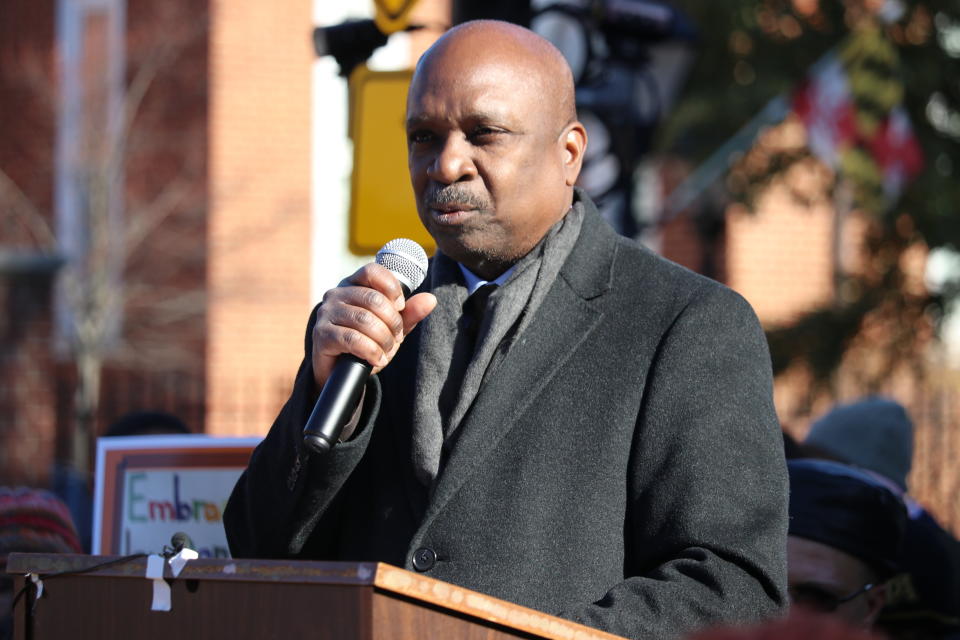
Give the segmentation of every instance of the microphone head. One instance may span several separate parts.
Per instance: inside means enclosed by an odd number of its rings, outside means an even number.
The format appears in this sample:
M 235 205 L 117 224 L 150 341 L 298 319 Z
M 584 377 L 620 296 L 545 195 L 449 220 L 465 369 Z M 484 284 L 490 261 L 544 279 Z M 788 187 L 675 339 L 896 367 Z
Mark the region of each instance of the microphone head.
M 194 548 L 193 542 L 189 535 L 183 532 L 175 532 L 171 539 L 171 545 L 176 553 L 185 548 L 190 549 Z
M 399 238 L 387 242 L 378 252 L 375 259 L 378 264 L 390 270 L 407 290 L 407 295 L 419 287 L 425 278 L 428 266 L 428 258 L 423 248 L 411 239 Z

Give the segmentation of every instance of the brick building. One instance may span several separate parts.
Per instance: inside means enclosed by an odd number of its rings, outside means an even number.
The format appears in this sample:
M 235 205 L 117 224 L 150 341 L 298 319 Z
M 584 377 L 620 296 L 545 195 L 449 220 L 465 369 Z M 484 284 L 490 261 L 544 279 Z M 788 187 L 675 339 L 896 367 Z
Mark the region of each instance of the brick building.
M 68 458 L 77 374 L 69 345 L 85 321 L 102 327 L 95 346 L 104 363 L 94 433 L 102 433 L 112 419 L 130 409 L 157 408 L 181 414 L 194 430 L 220 434 L 257 433 L 269 423 L 300 359 L 300 336 L 309 306 L 310 200 L 311 2 L 285 3 L 283 12 L 256 3 L 150 2 L 143 0 L 13 0 L 4 4 L 0 21 L 0 168 L 9 179 L 0 191 L 0 292 L 6 305 L 0 361 L 0 482 L 45 483 L 50 460 Z M 104 281 L 99 289 L 76 292 L 63 283 L 75 266 Z M 104 177 L 105 167 L 111 168 L 122 151 L 122 170 Z
M 112 234 L 124 238 L 120 261 L 106 270 L 108 287 L 123 292 L 121 311 L 105 321 L 104 369 L 93 433 L 102 433 L 112 419 L 133 408 L 167 409 L 184 417 L 193 429 L 216 435 L 264 434 L 286 396 L 302 352 L 302 332 L 309 310 L 319 295 L 365 259 L 347 252 L 345 215 L 350 161 L 344 84 L 331 60 L 315 61 L 310 37 L 312 24 L 331 24 L 371 10 L 365 0 L 331 3 L 291 0 L 280 9 L 264 3 L 175 0 L 7 0 L 0 13 L 0 167 L 22 193 L 0 187 L 0 297 L 6 308 L 0 327 L 0 483 L 45 484 L 51 460 L 70 456 L 77 376 L 67 349 L 70 316 L 61 277 L 95 241 L 78 230 L 92 213 L 75 207 L 82 184 L 67 154 L 70 140 L 112 138 L 120 106 L 136 104 L 132 126 L 120 133 L 127 159 L 104 208 Z M 834 297 L 837 262 L 855 263 L 864 222 L 855 215 L 838 222 L 831 202 L 801 207 L 779 186 L 763 195 L 756 213 L 723 207 L 709 217 L 681 215 L 659 229 L 654 240 L 663 255 L 729 284 L 751 302 L 766 327 L 784 323 Z M 408 66 L 451 19 L 448 0 L 421 0 L 416 18 L 432 28 L 394 38 L 377 56 L 396 66 Z M 785 425 L 801 436 L 811 417 L 825 411 L 830 398 L 806 399 L 807 372 L 791 369 L 777 380 L 776 401 Z M 923 381 L 904 372 L 883 389 L 912 407 L 920 423 L 927 424 Z M 938 455 L 939 431 L 924 426 L 918 433 L 918 457 L 929 470 L 946 467 Z M 836 398 L 850 399 L 860 393 L 855 366 L 837 376 Z M 942 513 L 954 513 L 939 479 L 919 483 Z M 666 162 L 659 166 L 662 189 L 669 190 L 681 169 Z M 141 101 L 126 88 L 147 85 Z M 59 244 L 45 234 L 43 226 L 57 230 Z M 79 109 L 87 119 L 69 119 L 70 109 Z M 103 77 L 115 79 L 106 88 L 94 90 Z M 816 171 L 793 179 L 817 181 Z M 90 153 L 74 143 L 74 154 Z M 44 222 L 31 227 L 31 214 Z M 922 254 L 913 270 L 922 272 Z

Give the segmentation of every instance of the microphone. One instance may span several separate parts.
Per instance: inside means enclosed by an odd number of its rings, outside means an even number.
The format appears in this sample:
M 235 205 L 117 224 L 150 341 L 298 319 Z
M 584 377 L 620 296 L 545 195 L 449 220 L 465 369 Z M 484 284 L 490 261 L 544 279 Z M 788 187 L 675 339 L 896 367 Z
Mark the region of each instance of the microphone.
M 171 546 L 173 551 L 173 555 L 183 550 L 184 548 L 189 549 L 194 549 L 194 545 L 192 540 L 189 535 L 183 532 L 175 532 L 171 538 Z
M 330 376 L 326 382 L 303 430 L 303 443 L 313 451 L 321 454 L 330 450 L 339 439 L 341 432 L 353 413 L 372 368 L 369 363 L 350 354 L 343 354 L 338 357 Z M 420 286 L 426 275 L 428 261 L 425 251 L 414 241 L 402 238 L 388 241 L 376 255 L 376 262 L 390 271 L 400 282 L 405 299 Z

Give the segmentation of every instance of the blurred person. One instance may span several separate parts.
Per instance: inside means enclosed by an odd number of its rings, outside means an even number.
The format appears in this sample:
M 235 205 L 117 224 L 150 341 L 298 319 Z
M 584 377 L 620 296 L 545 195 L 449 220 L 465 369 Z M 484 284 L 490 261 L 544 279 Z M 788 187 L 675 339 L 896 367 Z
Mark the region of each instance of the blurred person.
M 690 636 L 687 640 L 865 640 L 884 640 L 883 636 L 861 628 L 854 627 L 835 616 L 800 608 L 793 610 L 786 616 L 755 625 L 743 626 L 727 626 L 711 628 Z
M 786 472 L 772 396 L 770 361 L 763 332 L 747 301 L 726 287 L 679 267 L 614 232 L 576 182 L 588 140 L 576 113 L 572 73 L 561 53 L 545 39 L 514 24 L 482 21 L 461 24 L 444 34 L 419 60 L 408 94 L 406 125 L 409 168 L 420 219 L 439 246 L 420 291 L 404 301 L 397 278 L 375 263 L 364 267 L 325 294 L 306 328 L 304 357 L 290 398 L 234 489 L 223 519 L 233 556 L 384 562 L 623 636 L 668 638 L 720 621 L 748 621 L 778 614 L 786 602 Z M 373 366 L 347 434 L 321 457 L 303 446 L 303 427 L 337 359 L 347 353 Z M 473 298 L 495 286 L 483 313 L 467 325 Z
M 167 412 L 154 410 L 131 411 L 112 422 L 104 434 L 104 437 L 180 434 L 191 434 L 192 432 L 185 422 L 175 415 Z
M 913 424 L 904 407 L 895 401 L 879 396 L 871 396 L 849 404 L 838 405 L 813 423 L 803 443 L 837 459 L 881 475 L 894 484 L 900 494 L 907 493 L 907 477 L 911 468 L 913 452 Z
M 788 590 L 793 606 L 831 614 L 856 627 L 872 628 L 887 600 L 887 580 L 896 574 L 906 520 L 905 508 L 898 496 L 868 473 L 851 466 L 825 460 L 802 459 L 788 461 L 790 484 L 790 520 L 788 542 Z
M 879 396 L 870 396 L 849 404 L 837 406 L 815 422 L 803 444 L 807 452 L 818 451 L 873 473 L 901 497 L 907 508 L 908 517 L 900 565 L 903 570 L 889 584 L 887 604 L 881 614 L 877 625 L 894 637 L 903 640 L 914 638 L 960 638 L 960 543 L 937 522 L 935 518 L 908 494 L 908 476 L 912 467 L 914 426 L 905 408 L 894 400 Z
M 56 495 L 43 489 L 0 487 L 0 640 L 6 640 L 12 636 L 12 620 L 13 579 L 6 571 L 7 557 L 13 552 L 54 553 L 82 553 L 80 541 L 68 508 Z
M 786 459 L 790 459 L 804 457 L 802 454 L 802 445 L 788 431 L 784 430 L 781 433 L 783 441 L 784 452 Z

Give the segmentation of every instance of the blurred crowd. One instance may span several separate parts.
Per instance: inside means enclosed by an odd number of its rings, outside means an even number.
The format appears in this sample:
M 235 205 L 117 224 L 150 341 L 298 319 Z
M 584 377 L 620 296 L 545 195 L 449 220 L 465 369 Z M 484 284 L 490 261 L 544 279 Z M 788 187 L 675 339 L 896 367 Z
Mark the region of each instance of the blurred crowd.
M 789 614 L 757 626 L 712 628 L 692 636 L 690 640 L 753 640 L 811 638 L 822 640 L 867 640 L 871 638 L 960 640 L 960 543 L 909 495 L 908 478 L 912 463 L 913 425 L 903 406 L 884 397 L 871 397 L 836 407 L 813 424 L 803 442 L 783 434 L 791 487 L 788 547 Z M 0 489 L 0 640 L 12 637 L 11 608 L 14 581 L 4 571 L 9 552 L 88 553 L 90 536 L 80 536 L 75 521 L 90 525 L 89 491 L 78 478 L 60 477 L 60 496 L 48 490 L 22 487 Z M 167 414 L 144 412 L 124 416 L 107 431 L 112 436 L 191 432 L 180 420 Z
M 838 406 L 814 423 L 803 443 L 784 436 L 791 486 L 788 549 L 789 589 L 793 604 L 839 617 L 854 627 L 876 631 L 895 639 L 943 638 L 960 639 L 960 543 L 909 495 L 907 481 L 913 458 L 913 424 L 904 408 L 896 402 L 882 397 L 869 397 L 855 403 Z

